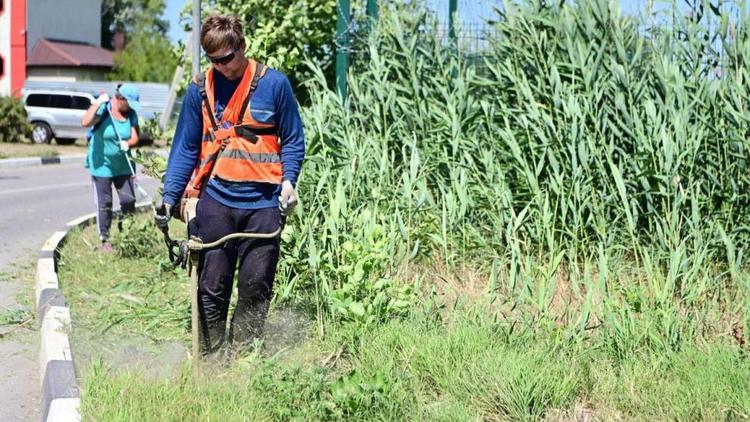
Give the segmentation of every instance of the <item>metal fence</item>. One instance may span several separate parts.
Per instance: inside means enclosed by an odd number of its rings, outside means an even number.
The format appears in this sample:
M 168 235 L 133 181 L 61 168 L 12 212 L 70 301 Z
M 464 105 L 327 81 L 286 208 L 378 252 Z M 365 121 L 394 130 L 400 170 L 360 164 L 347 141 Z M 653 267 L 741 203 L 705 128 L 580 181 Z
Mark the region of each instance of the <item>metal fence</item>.
M 426 0 L 427 12 L 432 14 L 437 24 L 437 36 L 447 44 L 454 44 L 457 51 L 476 65 L 481 66 L 485 63 L 483 58 L 490 48 L 492 39 L 496 38 L 497 32 L 492 22 L 499 18 L 497 11 L 503 8 L 502 0 Z M 368 21 L 358 21 L 353 16 L 364 14 L 377 20 L 377 0 L 338 0 L 338 23 L 335 44 L 337 52 L 336 59 L 336 84 L 341 95 L 347 96 L 346 74 L 351 63 L 367 58 L 367 49 L 363 46 L 364 40 L 357 40 L 357 35 L 366 34 L 363 27 Z M 352 13 L 352 6 L 362 9 Z
M 439 34 L 445 37 L 446 41 L 450 41 L 451 35 L 451 26 L 453 26 L 453 33 L 457 47 L 462 53 L 473 54 L 482 54 L 489 46 L 489 41 L 495 33 L 494 26 L 489 23 L 498 19 L 497 10 L 502 10 L 502 0 L 445 0 L 429 0 L 427 4 L 428 8 L 435 16 L 438 22 Z M 453 9 L 450 4 L 455 2 L 455 12 L 452 20 L 450 14 Z

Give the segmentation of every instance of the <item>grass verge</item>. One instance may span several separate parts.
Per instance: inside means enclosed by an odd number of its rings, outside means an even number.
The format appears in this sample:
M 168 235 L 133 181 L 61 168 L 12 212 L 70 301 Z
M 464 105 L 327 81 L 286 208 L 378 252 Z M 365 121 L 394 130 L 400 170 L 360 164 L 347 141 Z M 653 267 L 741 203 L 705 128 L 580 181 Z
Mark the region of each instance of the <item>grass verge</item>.
M 106 254 L 98 250 L 99 240 L 95 227 L 89 227 L 81 231 L 72 231 L 60 253 L 59 276 L 74 319 L 72 334 L 76 362 L 81 373 L 86 373 L 93 361 L 100 358 L 119 368 L 138 368 L 167 374 L 186 358 L 186 350 L 183 345 L 189 343 L 190 304 L 188 300 L 188 281 L 183 272 L 174 270 L 165 258 L 157 258 L 162 249 L 155 248 L 158 243 L 149 244 L 154 248 L 150 254 L 131 253 L 129 258 L 121 258 L 121 252 Z M 114 223 L 113 238 L 123 235 Z M 132 221 L 126 221 L 124 227 L 134 227 Z M 147 217 L 139 216 L 136 221 L 142 222 Z M 151 240 L 158 240 L 155 229 Z M 130 247 L 140 247 L 132 243 Z
M 528 335 L 507 335 L 497 332 L 507 330 L 488 321 L 464 320 L 446 327 L 414 320 L 386 324 L 352 337 L 353 332 L 339 331 L 324 340 L 314 340 L 296 355 L 265 357 L 253 353 L 229 367 L 194 379 L 186 366 L 177 377 L 154 379 L 137 372 L 109 369 L 101 360 L 87 373 L 83 385 L 83 414 L 90 419 L 113 420 L 334 420 L 572 420 L 587 414 L 603 420 L 739 420 L 748 418 L 750 362 L 730 347 L 713 344 L 704 348 L 693 345 L 671 354 L 644 353 L 615 364 L 596 348 L 584 344 L 561 346 L 557 342 Z
M 564 326 L 517 324 L 501 316 L 486 297 L 479 297 L 470 305 L 455 305 L 449 312 L 420 303 L 406 317 L 375 324 L 329 323 L 317 328 L 307 322 L 312 318 L 278 306 L 272 309 L 264 345 L 230 363 L 206 366 L 196 378 L 185 353 L 189 340 L 189 309 L 186 277 L 158 257 L 124 258 L 116 254 L 104 255 L 92 248 L 97 240 L 93 227 L 71 235 L 63 249 L 59 274 L 74 316 L 74 346 L 81 376 L 84 420 L 289 420 L 570 420 L 591 417 L 602 420 L 741 420 L 750 418 L 750 358 L 726 337 L 684 339 L 677 348 L 666 350 L 641 340 L 649 334 L 648 323 L 635 325 L 625 341 L 642 345 L 627 353 L 613 353 L 612 338 L 606 335 L 570 336 Z
M 0 143 L 0 158 L 40 157 L 52 157 L 81 154 L 86 153 L 87 148 L 86 139 L 81 139 L 70 145 L 44 144 L 39 145 L 30 142 L 16 143 Z
M 68 145 L 59 145 L 55 143 L 47 144 L 35 144 L 30 142 L 14 143 L 0 143 L 0 159 L 11 158 L 34 157 L 53 157 L 83 154 L 87 153 L 87 141 L 84 139 L 77 139 L 74 144 Z M 162 140 L 141 148 L 147 149 L 165 148 L 166 144 Z

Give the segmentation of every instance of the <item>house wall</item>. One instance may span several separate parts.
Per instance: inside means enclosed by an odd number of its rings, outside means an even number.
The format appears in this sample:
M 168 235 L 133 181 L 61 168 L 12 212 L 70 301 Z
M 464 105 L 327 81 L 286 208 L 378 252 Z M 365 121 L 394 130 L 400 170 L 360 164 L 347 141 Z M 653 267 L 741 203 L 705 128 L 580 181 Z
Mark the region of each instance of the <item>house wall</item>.
M 53 81 L 66 82 L 89 81 L 102 81 L 106 79 L 107 69 L 97 68 L 75 67 L 46 67 L 35 66 L 27 68 L 27 80 L 32 81 Z
M 0 46 L 0 53 L 3 63 L 2 75 L 0 75 L 0 96 L 14 95 L 20 96 L 25 81 L 26 52 L 25 37 L 26 15 L 26 0 L 0 0 Z
M 26 0 L 12 0 L 12 9 L 10 14 L 11 20 L 11 32 L 10 36 L 11 44 L 11 94 L 15 95 L 20 97 L 26 76 L 26 60 L 27 56 L 26 51 Z
M 39 39 L 44 38 L 77 42 L 84 43 L 101 47 L 101 0 L 27 0 L 27 55 L 29 55 Z
M 3 59 L 3 69 L 2 74 L 0 77 L 0 96 L 5 96 L 9 95 L 11 90 L 10 79 L 11 56 L 10 53 L 11 50 L 10 45 L 10 5 L 8 0 L 0 0 L 3 1 L 3 9 L 0 13 L 0 55 Z

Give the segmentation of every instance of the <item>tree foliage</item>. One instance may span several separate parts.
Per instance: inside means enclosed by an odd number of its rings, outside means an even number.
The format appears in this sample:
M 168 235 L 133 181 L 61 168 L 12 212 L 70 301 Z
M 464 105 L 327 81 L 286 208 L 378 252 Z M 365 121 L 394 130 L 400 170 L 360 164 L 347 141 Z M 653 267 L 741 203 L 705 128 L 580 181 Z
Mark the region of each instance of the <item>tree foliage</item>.
M 334 41 L 336 22 L 336 0 L 216 0 L 211 11 L 237 15 L 246 22 L 247 55 L 263 62 L 287 74 L 295 87 L 299 87 L 300 83 L 311 75 L 305 62 L 307 58 L 317 63 L 329 79 L 333 78 L 335 48 Z
M 170 82 L 178 60 L 172 45 L 165 36 L 153 36 L 139 31 L 128 42 L 124 50 L 115 54 L 114 59 L 114 70 L 107 76 L 111 80 L 125 80 L 151 82 Z
M 113 48 L 113 37 L 116 32 L 121 32 L 132 33 L 137 29 L 145 29 L 165 35 L 169 28 L 169 22 L 162 17 L 165 8 L 165 4 L 164 0 L 102 0 L 102 45 L 106 48 Z
M 162 18 L 165 7 L 164 0 L 105 0 L 102 5 L 103 15 L 102 21 L 103 45 L 111 47 L 114 33 L 123 31 L 126 35 L 126 44 L 124 50 L 116 53 L 114 57 L 114 70 L 107 76 L 111 80 L 126 80 L 152 82 L 168 82 L 171 78 L 178 61 L 172 45 L 166 35 L 170 24 Z

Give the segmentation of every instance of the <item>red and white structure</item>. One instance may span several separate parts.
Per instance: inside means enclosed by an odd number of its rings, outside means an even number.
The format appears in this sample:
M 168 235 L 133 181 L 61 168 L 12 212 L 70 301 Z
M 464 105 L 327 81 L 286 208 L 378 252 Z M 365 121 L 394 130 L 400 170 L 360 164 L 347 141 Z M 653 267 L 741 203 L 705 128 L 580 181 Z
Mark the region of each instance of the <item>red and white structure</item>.
M 26 0 L 0 0 L 0 96 L 6 96 L 11 95 L 20 96 L 26 77 Z

